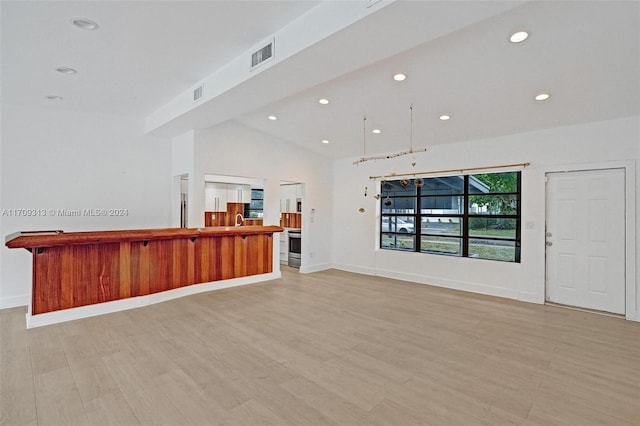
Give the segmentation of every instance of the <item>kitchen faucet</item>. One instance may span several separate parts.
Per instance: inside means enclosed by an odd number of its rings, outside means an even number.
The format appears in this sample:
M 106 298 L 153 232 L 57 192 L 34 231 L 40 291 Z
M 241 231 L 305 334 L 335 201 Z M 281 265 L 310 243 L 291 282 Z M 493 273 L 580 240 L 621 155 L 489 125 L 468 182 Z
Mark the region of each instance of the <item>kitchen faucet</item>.
M 237 213 L 235 217 L 235 226 L 241 226 L 243 224 L 244 220 L 244 218 L 242 214 L 241 213 Z M 240 218 L 240 222 L 238 224 L 238 217 Z

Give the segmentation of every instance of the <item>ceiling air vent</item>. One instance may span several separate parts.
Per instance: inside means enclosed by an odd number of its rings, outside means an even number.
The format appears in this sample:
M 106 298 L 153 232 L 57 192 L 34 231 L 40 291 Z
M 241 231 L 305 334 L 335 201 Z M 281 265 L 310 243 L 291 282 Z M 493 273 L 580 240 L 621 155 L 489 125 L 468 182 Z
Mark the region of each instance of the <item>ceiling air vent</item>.
M 193 91 L 193 102 L 196 102 L 202 99 L 203 95 L 203 84 L 199 85 L 201 86 L 196 87 Z
M 251 54 L 251 65 L 250 69 L 252 70 L 264 63 L 273 59 L 274 55 L 274 41 L 273 39 L 265 45 Z

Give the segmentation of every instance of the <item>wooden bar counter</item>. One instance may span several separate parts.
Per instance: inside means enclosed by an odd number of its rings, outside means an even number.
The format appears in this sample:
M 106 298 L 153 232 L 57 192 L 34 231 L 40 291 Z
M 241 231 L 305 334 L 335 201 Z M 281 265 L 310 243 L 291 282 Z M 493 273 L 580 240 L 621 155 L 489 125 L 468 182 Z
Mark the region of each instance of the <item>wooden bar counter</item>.
M 35 315 L 55 311 L 157 293 L 195 284 L 268 273 L 272 272 L 273 233 L 283 232 L 280 226 L 239 226 L 235 227 L 212 227 L 193 229 L 174 228 L 112 231 L 84 232 L 43 231 L 15 233 L 7 237 L 5 245 L 10 248 L 26 248 L 32 253 L 33 261 L 32 296 L 31 314 Z

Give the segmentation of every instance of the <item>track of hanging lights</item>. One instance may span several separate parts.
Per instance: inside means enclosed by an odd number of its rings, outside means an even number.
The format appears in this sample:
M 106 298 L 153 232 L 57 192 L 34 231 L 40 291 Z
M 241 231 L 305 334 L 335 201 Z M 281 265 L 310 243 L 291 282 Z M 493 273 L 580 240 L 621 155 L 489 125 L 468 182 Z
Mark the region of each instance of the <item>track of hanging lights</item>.
M 353 162 L 354 165 L 358 165 L 364 162 L 372 160 L 378 160 L 389 159 L 411 154 L 419 152 L 426 152 L 428 148 L 420 148 L 414 149 L 413 144 L 413 105 L 410 105 L 410 146 L 408 150 L 392 154 L 387 154 L 372 156 L 366 156 L 366 116 L 364 116 L 363 121 L 363 156 L 359 159 Z

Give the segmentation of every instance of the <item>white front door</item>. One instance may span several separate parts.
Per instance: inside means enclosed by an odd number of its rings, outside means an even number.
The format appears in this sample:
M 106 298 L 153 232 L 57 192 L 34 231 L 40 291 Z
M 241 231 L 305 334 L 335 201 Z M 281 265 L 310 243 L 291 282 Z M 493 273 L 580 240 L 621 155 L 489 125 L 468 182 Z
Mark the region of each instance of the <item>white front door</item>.
M 546 234 L 546 301 L 620 314 L 625 314 L 625 169 L 605 169 L 587 171 L 547 173 Z

